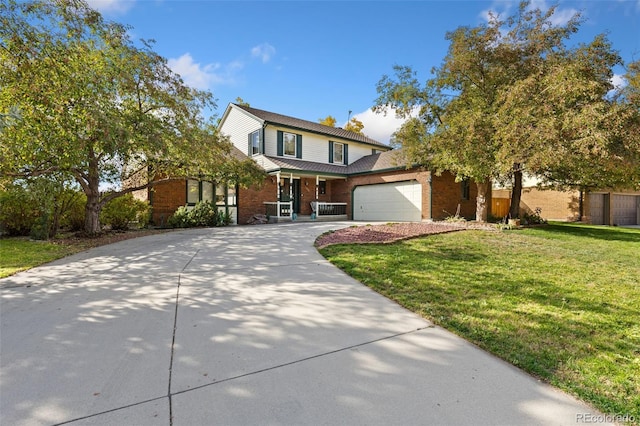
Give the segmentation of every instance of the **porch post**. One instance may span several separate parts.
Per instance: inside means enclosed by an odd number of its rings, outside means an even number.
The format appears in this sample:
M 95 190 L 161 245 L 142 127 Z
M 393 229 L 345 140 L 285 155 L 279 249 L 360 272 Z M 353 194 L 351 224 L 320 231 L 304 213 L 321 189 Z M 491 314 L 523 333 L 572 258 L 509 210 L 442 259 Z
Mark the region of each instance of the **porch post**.
M 315 200 L 318 201 L 319 197 L 319 175 L 316 175 L 315 190 Z
M 289 196 L 289 203 L 290 207 L 289 212 L 290 217 L 293 218 L 293 173 L 290 173 L 290 178 L 289 176 L 290 181 L 289 188 L 290 193 Z
M 276 192 L 277 190 L 276 196 L 277 204 L 276 202 L 277 213 L 277 217 L 280 217 L 281 208 L 280 203 L 280 182 L 281 176 L 279 170 L 276 174 Z

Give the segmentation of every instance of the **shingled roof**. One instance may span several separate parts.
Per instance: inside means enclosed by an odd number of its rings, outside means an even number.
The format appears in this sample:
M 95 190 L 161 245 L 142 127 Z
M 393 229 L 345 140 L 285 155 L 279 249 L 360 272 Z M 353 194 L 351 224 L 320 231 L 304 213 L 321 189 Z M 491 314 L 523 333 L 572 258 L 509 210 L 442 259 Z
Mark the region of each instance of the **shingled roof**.
M 361 158 L 351 164 L 347 168 L 347 173 L 350 175 L 384 171 L 385 170 L 399 169 L 407 167 L 407 161 L 403 150 L 392 150 L 373 155 L 369 155 Z
M 268 173 L 280 170 L 290 172 L 316 173 L 323 175 L 330 175 L 343 176 L 373 173 L 389 170 L 396 170 L 406 168 L 407 166 L 406 158 L 402 150 L 392 150 L 385 152 L 366 156 L 359 159 L 350 165 L 346 166 L 314 162 L 291 158 L 267 156 L 263 155 L 254 158 L 263 169 Z
M 389 148 L 389 146 L 359 133 L 353 132 L 337 127 L 326 126 L 316 122 L 304 120 L 251 107 L 234 103 L 233 105 L 243 110 L 261 120 L 268 123 L 287 127 L 319 134 L 328 135 L 348 140 L 367 144 L 379 147 Z

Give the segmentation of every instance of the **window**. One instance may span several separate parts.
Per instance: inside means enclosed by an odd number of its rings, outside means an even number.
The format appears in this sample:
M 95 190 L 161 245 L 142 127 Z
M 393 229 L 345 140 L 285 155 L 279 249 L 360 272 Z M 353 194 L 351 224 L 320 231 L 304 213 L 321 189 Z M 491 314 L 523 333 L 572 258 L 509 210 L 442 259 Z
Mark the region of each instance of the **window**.
M 260 130 L 257 130 L 249 135 L 250 147 L 250 155 L 257 155 L 262 153 L 261 150 Z
M 237 204 L 236 193 L 236 189 L 235 185 L 229 185 L 227 189 L 227 205 L 230 206 L 236 206 Z
M 214 202 L 214 184 L 210 181 L 200 181 L 192 179 L 188 179 L 186 184 L 187 196 L 186 204 L 190 206 L 193 206 L 201 201 L 206 202 Z
M 344 164 L 344 145 L 341 143 L 334 142 L 333 155 L 333 163 L 342 164 Z
M 289 156 L 296 156 L 296 135 L 292 133 L 283 132 L 283 137 L 284 155 Z
M 200 182 L 196 180 L 191 180 L 187 180 L 187 205 L 195 205 L 200 199 Z
M 329 163 L 348 165 L 348 146 L 349 145 L 337 142 L 329 141 Z
M 320 180 L 322 181 L 319 181 L 318 191 L 320 195 L 322 195 L 326 194 L 326 183 L 328 183 L 324 180 Z
M 464 200 L 469 200 L 470 198 L 470 186 L 469 181 L 470 180 L 466 179 L 461 182 L 461 199 Z
M 277 133 L 277 156 L 289 156 L 297 158 L 302 158 L 302 135 L 278 130 Z
M 202 182 L 202 192 L 201 199 L 202 201 L 211 202 L 213 201 L 213 183 L 211 182 Z
M 224 206 L 225 204 L 225 200 L 226 196 L 225 191 L 225 186 L 221 184 L 220 185 L 216 185 L 216 196 L 215 201 L 216 205 L 220 205 Z

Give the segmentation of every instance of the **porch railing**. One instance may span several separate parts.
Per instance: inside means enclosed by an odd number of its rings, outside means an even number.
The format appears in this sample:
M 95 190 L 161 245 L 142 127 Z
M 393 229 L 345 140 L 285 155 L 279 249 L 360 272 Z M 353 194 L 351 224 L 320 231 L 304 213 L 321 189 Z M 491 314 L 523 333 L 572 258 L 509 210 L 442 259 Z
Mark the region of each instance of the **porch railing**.
M 345 203 L 315 202 L 311 202 L 311 207 L 316 216 L 316 217 L 325 216 L 346 215 L 347 204 Z
M 292 208 L 292 202 L 290 201 L 284 202 L 286 201 L 280 201 L 276 202 L 264 202 L 266 210 L 266 215 L 269 217 L 291 217 L 293 209 Z

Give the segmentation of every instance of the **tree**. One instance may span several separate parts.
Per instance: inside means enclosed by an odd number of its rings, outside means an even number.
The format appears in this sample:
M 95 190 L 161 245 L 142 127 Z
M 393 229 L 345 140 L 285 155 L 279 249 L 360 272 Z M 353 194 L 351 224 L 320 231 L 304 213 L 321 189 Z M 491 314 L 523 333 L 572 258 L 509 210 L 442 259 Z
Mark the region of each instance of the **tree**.
M 243 106 L 250 107 L 250 104 L 247 102 L 242 99 L 244 98 L 238 97 L 236 99 L 236 103 Z
M 384 111 L 393 106 L 402 117 L 417 113 L 418 123 L 411 119 L 395 136 L 396 141 L 408 150 L 408 161 L 420 160 L 434 167 L 438 173 L 448 169 L 459 179 L 472 178 L 478 185 L 477 220 L 486 220 L 488 207 L 486 202 L 491 180 L 511 180 L 513 184 L 511 216 L 518 216 L 523 171 L 557 173 L 558 156 L 566 163 L 579 163 L 584 158 L 582 154 L 598 139 L 600 148 L 605 146 L 611 135 L 603 118 L 611 111 L 603 98 L 610 87 L 611 68 L 621 61 L 604 36 L 598 36 L 589 44 L 570 49 L 564 45 L 571 35 L 577 32 L 582 20 L 579 14 L 574 15 L 566 24 L 555 26 L 551 22 L 556 6 L 545 12 L 530 8 L 530 2 L 522 1 L 516 14 L 503 21 L 493 14 L 487 24 L 473 28 L 461 27 L 445 36 L 450 42 L 448 53 L 441 66 L 431 70 L 434 75 L 422 88 L 410 67 L 395 66 L 395 79 L 384 75 L 377 87 L 379 95 L 374 111 Z M 561 157 L 556 154 L 559 144 L 567 149 Z
M 0 81 L 0 114 L 17 109 L 20 118 L 11 122 L 11 131 L 0 132 L 0 175 L 17 178 L 55 175 L 75 180 L 86 194 L 85 229 L 90 235 L 100 231 L 99 214 L 103 206 L 110 200 L 136 190 L 147 188 L 163 180 L 189 176 L 226 176 L 243 168 L 229 155 L 231 144 L 220 135 L 212 122 L 204 119 L 201 113 L 205 108 L 216 108 L 212 93 L 189 88 L 167 65 L 167 61 L 152 50 L 151 44 L 143 40 L 138 46 L 129 39 L 126 26 L 107 21 L 82 0 L 65 0 L 18 2 L 11 0 L 0 4 Z M 100 193 L 100 183 L 116 185 L 129 181 L 129 186 L 107 194 Z
M 330 115 L 329 115 L 323 119 L 320 119 L 318 120 L 320 124 L 325 125 L 331 127 L 335 127 L 337 122 L 336 118 Z
M 364 125 L 364 124 L 356 118 L 352 117 L 349 121 L 344 127 L 344 130 L 347 130 L 356 133 L 363 134 L 362 129 L 363 131 Z
M 352 117 L 347 123 L 344 127 L 344 130 L 350 131 L 356 133 L 363 134 L 362 129 L 363 131 L 364 125 L 361 121 L 354 117 Z M 323 119 L 318 120 L 320 124 L 332 127 L 335 127 L 337 122 L 336 118 L 330 115 L 329 115 Z

